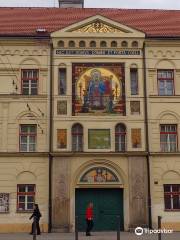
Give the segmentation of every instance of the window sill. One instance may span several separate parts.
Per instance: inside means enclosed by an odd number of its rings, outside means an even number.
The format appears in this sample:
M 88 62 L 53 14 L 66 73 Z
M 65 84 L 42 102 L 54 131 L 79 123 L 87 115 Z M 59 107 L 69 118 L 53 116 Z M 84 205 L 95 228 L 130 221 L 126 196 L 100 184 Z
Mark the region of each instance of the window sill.
M 180 212 L 180 209 L 164 209 L 165 212 Z
M 33 210 L 16 210 L 16 213 L 33 213 Z

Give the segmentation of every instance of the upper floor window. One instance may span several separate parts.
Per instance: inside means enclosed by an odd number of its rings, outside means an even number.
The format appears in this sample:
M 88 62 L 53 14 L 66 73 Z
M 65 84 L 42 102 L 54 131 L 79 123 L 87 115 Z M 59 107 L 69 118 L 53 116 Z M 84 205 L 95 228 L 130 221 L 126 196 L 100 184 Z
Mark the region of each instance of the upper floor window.
M 75 42 L 73 41 L 69 41 L 69 46 L 70 48 L 74 48 L 75 46 Z
M 63 42 L 62 40 L 58 42 L 58 47 L 64 47 L 64 40 Z
M 85 48 L 86 46 L 86 45 L 85 41 L 80 41 L 79 43 L 79 47 Z
M 83 128 L 81 124 L 74 124 L 72 128 L 72 151 L 79 152 L 83 151 Z
M 131 95 L 138 95 L 138 72 L 137 68 L 131 68 L 130 71 L 130 79 L 131 91 Z
M 111 47 L 117 47 L 117 42 L 116 41 L 112 41 L 111 43 Z
M 118 124 L 117 126 L 116 124 L 115 133 L 115 151 L 118 152 L 122 152 L 126 150 L 126 127 L 122 124 Z
M 90 47 L 96 47 L 96 42 L 95 41 L 91 41 L 90 43 Z
M 160 143 L 161 151 L 164 152 L 176 152 L 177 150 L 177 125 L 160 125 Z
M 35 185 L 33 184 L 18 184 L 17 187 L 17 210 L 20 211 L 32 211 L 34 206 L 35 200 Z
M 107 47 L 107 45 L 106 41 L 101 41 L 100 43 L 100 47 Z
M 157 74 L 158 80 L 158 89 L 159 95 L 163 96 L 163 95 L 167 96 L 165 95 L 171 96 L 169 95 L 174 95 L 174 71 L 172 70 L 158 70 Z
M 23 152 L 34 152 L 36 151 L 36 147 L 37 131 L 37 126 L 35 125 L 27 125 L 24 124 L 20 125 L 20 134 L 19 138 L 21 139 L 19 139 L 20 145 L 20 151 Z
M 133 41 L 132 43 L 132 47 L 138 47 L 138 42 L 137 41 Z
M 66 68 L 60 68 L 59 71 L 59 75 L 58 90 L 58 94 L 61 95 L 66 95 L 66 77 L 67 73 Z
M 122 47 L 128 47 L 128 45 L 127 41 L 123 41 L 121 44 Z
M 180 184 L 165 184 L 164 187 L 164 196 L 165 210 L 180 210 Z
M 21 74 L 22 78 L 21 77 L 22 81 L 22 94 L 25 95 L 37 95 L 38 93 L 38 72 L 37 68 L 36 70 L 31 69 L 33 70 L 22 70 Z

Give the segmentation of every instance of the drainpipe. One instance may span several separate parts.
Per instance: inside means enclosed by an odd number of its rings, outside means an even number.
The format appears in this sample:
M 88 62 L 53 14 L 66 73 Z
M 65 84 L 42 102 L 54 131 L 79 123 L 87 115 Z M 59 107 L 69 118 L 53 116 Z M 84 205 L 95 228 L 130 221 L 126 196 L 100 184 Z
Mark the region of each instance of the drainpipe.
M 52 136 L 53 138 L 53 114 L 52 116 L 53 110 L 53 94 L 52 96 L 53 88 L 52 80 L 53 78 L 53 68 L 52 70 L 53 64 L 53 45 L 54 44 L 50 43 L 50 65 L 49 72 L 50 70 L 49 79 L 49 92 L 50 96 L 49 101 L 49 192 L 48 209 L 48 213 L 49 211 L 48 218 L 48 231 L 50 234 L 52 227 L 52 168 L 53 158 L 52 154 L 53 148 L 52 144 L 53 142 Z
M 144 81 L 144 96 L 145 102 L 144 106 L 145 118 L 145 124 L 146 142 L 146 148 L 147 154 L 146 158 L 147 162 L 147 167 L 148 185 L 148 215 L 149 227 L 151 230 L 152 226 L 152 220 L 151 203 L 151 190 L 150 183 L 151 185 L 150 170 L 150 157 L 149 142 L 149 138 L 148 121 L 148 103 L 147 99 L 148 95 L 147 86 L 146 67 L 146 60 L 145 43 L 144 41 L 143 48 L 143 63 Z

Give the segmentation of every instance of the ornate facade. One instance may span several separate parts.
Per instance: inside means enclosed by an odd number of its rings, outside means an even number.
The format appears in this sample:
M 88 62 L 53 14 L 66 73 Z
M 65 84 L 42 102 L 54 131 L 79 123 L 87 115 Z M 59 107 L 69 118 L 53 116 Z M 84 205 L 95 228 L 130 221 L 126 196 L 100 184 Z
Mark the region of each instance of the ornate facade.
M 120 216 L 121 229 L 126 230 L 139 226 L 157 227 L 157 216 L 162 216 L 162 223 L 165 228 L 180 230 L 179 220 L 180 200 L 180 167 L 178 138 L 180 117 L 179 106 L 180 85 L 179 80 L 179 61 L 180 43 L 178 39 L 170 38 L 170 32 L 161 33 L 154 29 L 148 30 L 133 25 L 130 20 L 125 20 L 122 12 L 120 19 L 113 17 L 116 12 L 103 10 L 103 16 L 98 15 L 96 10 L 83 9 L 87 14 L 86 18 L 79 15 L 79 19 L 66 23 L 63 27 L 59 25 L 64 14 L 74 14 L 78 10 L 58 9 L 52 10 L 58 24 L 56 28 L 47 15 L 46 10 L 42 8 L 42 13 L 46 15 L 46 19 L 49 25 L 44 25 L 39 21 L 38 26 L 33 33 L 34 26 L 30 25 L 28 30 L 19 22 L 18 28 L 12 23 L 14 32 L 10 33 L 10 26 L 0 29 L 0 82 L 0 136 L 0 211 L 4 214 L 0 216 L 1 232 L 24 231 L 29 231 L 30 225 L 28 218 L 34 202 L 39 203 L 42 214 L 41 226 L 43 230 L 74 231 L 75 225 L 75 215 L 79 216 L 79 229 L 84 230 L 84 212 L 88 202 L 93 200 L 95 215 L 95 230 L 115 230 L 117 225 L 117 216 Z M 29 11 L 31 22 L 36 15 L 35 9 L 28 10 L 23 9 L 21 15 Z M 0 9 L 0 11 L 18 11 L 18 9 Z M 132 17 L 136 18 L 136 12 L 132 12 Z M 139 12 L 140 19 L 145 14 Z

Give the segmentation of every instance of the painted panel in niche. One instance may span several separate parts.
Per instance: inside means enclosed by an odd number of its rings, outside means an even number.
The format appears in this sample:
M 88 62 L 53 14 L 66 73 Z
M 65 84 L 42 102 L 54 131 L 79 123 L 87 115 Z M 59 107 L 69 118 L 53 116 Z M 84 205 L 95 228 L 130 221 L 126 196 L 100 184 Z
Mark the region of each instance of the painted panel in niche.
M 111 145 L 110 140 L 110 130 L 108 129 L 89 129 L 88 134 L 88 148 L 91 149 L 110 149 Z
M 114 115 L 116 114 L 125 115 L 125 101 L 124 78 L 124 64 L 102 64 L 98 63 L 96 64 L 74 64 L 73 67 L 73 111 L 74 115 L 105 115 L 109 114 Z
M 67 113 L 67 101 L 57 101 L 57 114 L 60 115 L 66 115 Z
M 87 172 L 81 177 L 80 182 L 85 183 L 99 183 L 108 182 L 110 183 L 115 182 L 119 182 L 118 178 L 117 177 L 113 172 L 106 168 L 102 167 L 97 167 L 93 168 Z
M 132 145 L 133 148 L 141 148 L 141 129 L 131 129 L 131 133 Z
M 65 129 L 58 129 L 57 132 L 57 148 L 62 149 L 66 149 L 67 147 L 67 130 Z
M 9 194 L 7 193 L 0 193 L 0 213 L 4 213 L 9 212 Z

